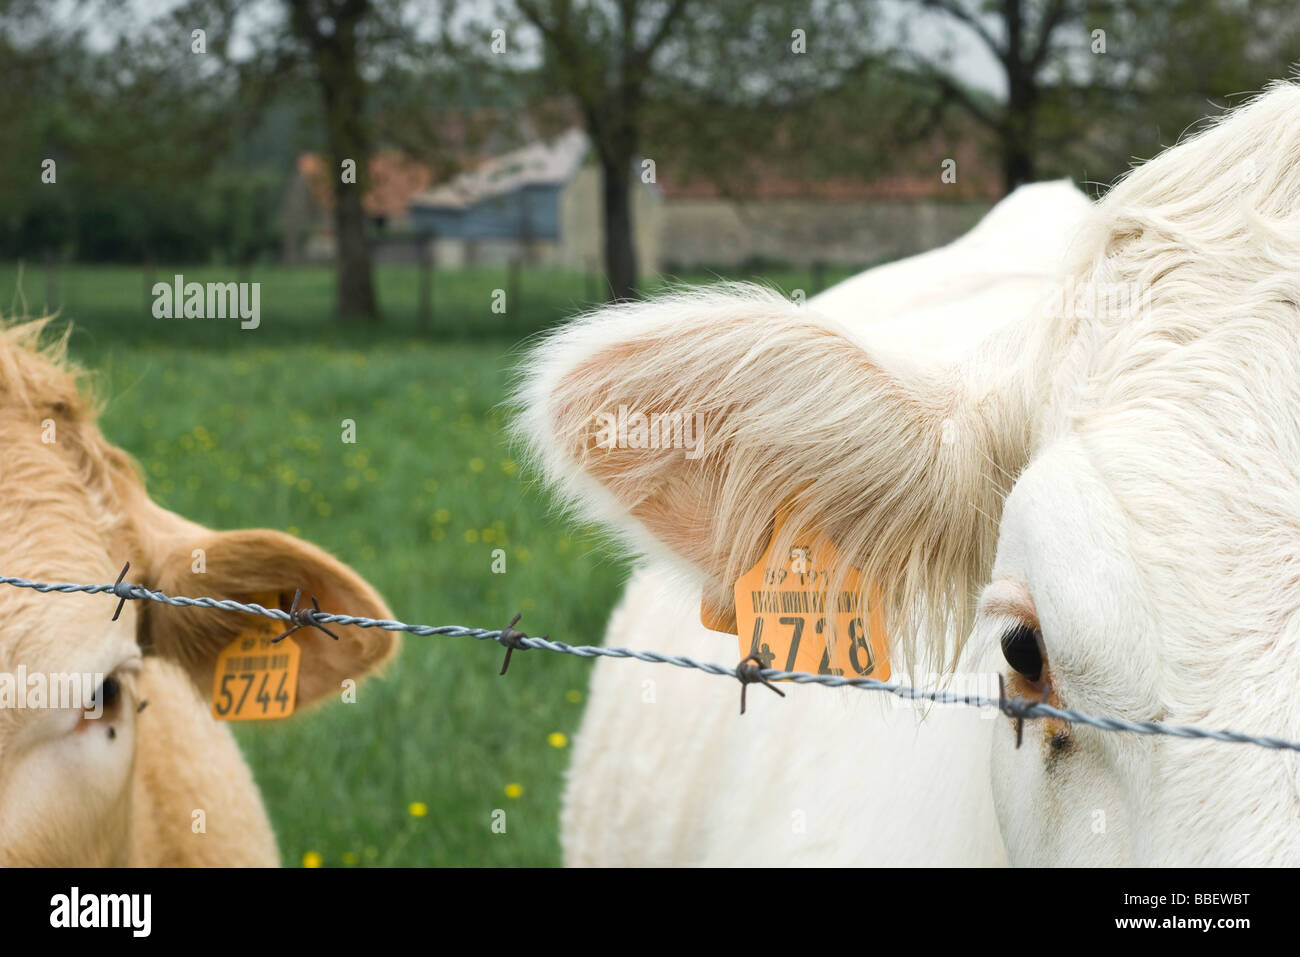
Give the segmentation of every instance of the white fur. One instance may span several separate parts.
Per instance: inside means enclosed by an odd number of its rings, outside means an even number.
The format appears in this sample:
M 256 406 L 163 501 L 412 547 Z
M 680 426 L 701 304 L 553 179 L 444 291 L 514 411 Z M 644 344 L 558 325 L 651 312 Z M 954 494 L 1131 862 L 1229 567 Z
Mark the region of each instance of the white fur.
M 856 279 L 798 312 L 756 293 L 702 294 L 608 312 L 549 339 L 531 386 L 526 427 L 554 482 L 582 515 L 598 516 L 671 560 L 677 579 L 658 566 L 636 577 L 612 623 L 609 640 L 734 661 L 735 641 L 690 624 L 696 594 L 714 603 L 764 544 L 764 515 L 791 499 L 795 525 L 823 529 L 882 587 L 895 663 L 1006 670 L 1013 694 L 1028 685 L 1069 707 L 1130 718 L 1224 726 L 1300 739 L 1300 709 L 1289 677 L 1300 667 L 1300 138 L 1300 89 L 1283 84 L 1134 172 L 1089 213 L 1045 202 L 1037 231 L 992 229 L 1005 209 L 952 248 Z M 788 701 L 751 687 L 749 716 L 734 715 L 736 686 L 659 666 L 598 664 L 566 796 L 562 838 L 569 863 L 994 863 L 1004 851 L 1012 863 L 1300 864 L 1300 760 L 1263 749 L 1111 733 L 1049 721 L 1029 723 L 1019 750 L 1011 722 L 966 711 L 935 711 L 922 723 L 869 695 L 791 687 Z M 694 462 L 670 452 L 592 450 L 585 420 L 606 401 L 632 399 L 652 409 L 692 403 L 710 416 L 710 453 Z M 1013 286 L 1028 261 L 1042 286 L 1140 289 L 1141 301 L 1125 315 L 1077 309 Z M 998 638 L 1010 621 L 1040 627 L 1047 656 L 1041 684 L 1011 673 L 997 655 Z M 976 614 L 974 587 L 992 581 Z M 877 307 L 894 318 L 873 327 Z
M 582 731 L 577 735 L 562 820 L 563 851 L 568 864 L 990 864 L 1004 861 L 988 783 L 989 717 L 958 709 L 933 710 L 922 725 L 915 710 L 859 693 L 788 687 L 785 701 L 760 688 L 750 689 L 748 713 L 740 719 L 736 685 L 663 666 L 600 660 L 595 665 Z M 811 300 L 808 306 L 838 321 L 863 344 L 956 361 L 991 332 L 1030 313 L 1059 273 L 1066 243 L 1091 204 L 1073 185 L 1063 182 L 1026 186 L 998 205 L 973 231 L 949 246 L 860 274 Z M 699 589 L 677 559 L 651 537 L 647 545 L 660 559 L 634 576 L 610 622 L 607 642 L 725 662 L 738 657 L 736 638 L 705 629 L 699 622 Z M 590 343 L 586 356 L 621 340 L 629 330 L 612 323 L 598 329 L 604 340 Z M 535 380 L 534 415 L 562 370 L 549 369 Z M 745 781 L 745 793 L 734 790 L 729 781 Z

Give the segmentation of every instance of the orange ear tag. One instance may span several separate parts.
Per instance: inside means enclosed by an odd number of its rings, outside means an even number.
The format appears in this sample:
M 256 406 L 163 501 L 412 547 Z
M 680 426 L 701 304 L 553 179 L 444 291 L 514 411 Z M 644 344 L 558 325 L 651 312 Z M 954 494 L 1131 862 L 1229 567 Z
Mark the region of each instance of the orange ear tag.
M 838 555 L 833 543 L 821 534 L 802 542 L 798 538 L 787 556 L 773 554 L 784 522 L 778 515 L 769 545 L 758 563 L 737 581 L 734 588 L 736 625 L 741 658 L 755 654 L 766 668 L 888 680 L 890 669 L 879 587 L 871 586 L 869 608 L 860 607 L 860 573 L 855 569 L 845 576 L 842 590 L 828 602 L 829 571 Z M 828 647 L 828 616 L 834 623 L 834 648 Z
M 274 619 L 249 615 L 248 625 L 219 655 L 216 661 L 212 699 L 213 718 L 227 721 L 270 720 L 288 717 L 295 709 L 301 650 L 290 636 L 273 643 L 273 639 L 288 626 Z M 268 608 L 278 607 L 279 594 L 254 595 L 250 601 Z

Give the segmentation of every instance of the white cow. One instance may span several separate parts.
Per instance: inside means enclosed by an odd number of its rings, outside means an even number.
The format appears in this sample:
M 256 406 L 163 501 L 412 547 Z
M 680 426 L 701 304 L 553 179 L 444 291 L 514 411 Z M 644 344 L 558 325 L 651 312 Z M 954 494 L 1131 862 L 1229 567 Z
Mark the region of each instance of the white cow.
M 919 727 L 917 713 L 862 694 L 796 687 L 785 702 L 754 691 L 745 717 L 739 717 L 737 686 L 662 666 L 601 659 L 595 666 L 589 703 L 575 747 L 561 828 L 566 862 L 573 864 L 768 863 L 1001 863 L 1003 856 L 988 784 L 989 721 L 970 711 L 936 711 Z M 1091 207 L 1086 197 L 1067 181 L 1025 186 L 996 206 L 975 229 L 947 247 L 861 273 L 809 301 L 809 309 L 839 321 L 864 345 L 887 346 L 900 355 L 954 361 L 1006 323 L 1029 315 L 1059 283 L 1066 246 Z M 606 642 L 727 662 L 739 658 L 736 641 L 700 625 L 700 586 L 663 561 L 638 571 L 610 623 Z M 738 806 L 719 806 L 702 794 L 687 802 L 691 814 L 664 812 L 711 778 L 705 771 L 721 762 L 761 788 Z M 879 787 L 882 769 L 909 787 Z M 852 759 L 848 767 L 832 765 L 831 755 Z M 779 755 L 769 750 L 777 740 L 787 745 Z
M 1300 665 L 1300 169 L 1300 90 L 1285 84 L 1132 173 L 1092 211 L 1057 185 L 1021 190 L 954 246 L 855 278 L 803 309 L 755 290 L 703 291 L 605 311 L 560 331 L 540 347 L 526 387 L 524 427 L 548 476 L 582 515 L 606 521 L 653 561 L 634 580 L 610 627 L 609 640 L 724 661 L 737 659 L 736 640 L 693 624 L 701 594 L 712 609 L 726 608 L 732 581 L 762 553 L 774 508 L 790 501 L 790 527 L 825 531 L 848 564 L 881 585 L 895 668 L 1003 669 L 1009 692 L 1124 718 L 1216 725 L 1300 739 L 1300 712 L 1288 676 Z M 786 701 L 751 688 L 749 715 L 736 715 L 736 684 L 656 665 L 599 664 L 575 755 L 562 827 L 569 863 L 997 863 L 1300 863 L 1300 777 L 1295 756 L 1249 747 L 1112 733 L 1050 721 L 1029 723 L 1020 750 L 1010 720 L 966 710 L 934 710 L 924 721 L 869 693 L 790 686 Z M 704 454 L 605 446 L 592 440 L 598 413 L 618 407 L 704 415 Z M 883 315 L 852 330 L 836 317 Z M 1067 294 L 1043 297 L 1054 273 Z M 985 339 L 999 311 L 1010 324 Z

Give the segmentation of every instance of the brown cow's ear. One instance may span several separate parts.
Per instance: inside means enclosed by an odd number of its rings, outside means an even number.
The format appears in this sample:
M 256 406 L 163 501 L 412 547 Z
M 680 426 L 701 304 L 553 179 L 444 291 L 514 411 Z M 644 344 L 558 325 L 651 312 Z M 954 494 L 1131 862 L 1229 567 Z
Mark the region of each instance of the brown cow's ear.
M 302 603 L 309 606 L 312 596 L 319 600 L 322 611 L 385 619 L 392 615 L 376 591 L 351 569 L 316 546 L 278 531 L 261 529 L 220 532 L 210 532 L 154 506 L 148 510 L 152 523 L 141 534 L 153 542 L 145 576 L 127 576 L 170 595 L 229 598 L 268 605 L 267 596 L 276 596 L 286 609 L 298 588 L 302 591 Z M 244 613 L 141 602 L 138 637 L 143 650 L 179 662 L 205 695 L 212 687 L 216 656 L 249 627 L 250 617 Z M 298 707 L 338 692 L 344 679 L 358 679 L 390 658 L 399 646 L 397 634 L 378 629 L 328 625 L 339 636 L 337 641 L 315 628 L 302 628 L 293 635 L 302 650 L 298 686 Z

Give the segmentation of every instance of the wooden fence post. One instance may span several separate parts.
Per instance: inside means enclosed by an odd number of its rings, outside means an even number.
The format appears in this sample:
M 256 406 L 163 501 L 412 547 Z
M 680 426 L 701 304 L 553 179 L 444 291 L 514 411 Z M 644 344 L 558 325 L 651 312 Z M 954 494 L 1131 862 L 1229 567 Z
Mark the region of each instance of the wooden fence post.
M 44 250 L 45 307 L 43 311 L 48 314 L 58 309 L 58 264 L 56 254 L 52 247 L 47 246 Z
M 432 327 L 432 262 L 431 249 L 432 237 L 428 234 L 418 234 L 415 241 L 418 267 L 418 288 L 417 329 L 428 332 Z
M 812 284 L 814 294 L 819 293 L 825 289 L 826 285 L 826 264 L 823 260 L 818 260 L 813 263 L 812 270 Z
M 521 260 L 516 256 L 510 260 L 508 269 L 507 294 L 507 328 L 510 324 L 510 313 L 513 312 L 518 317 L 521 311 Z M 516 324 L 522 320 L 516 319 Z

